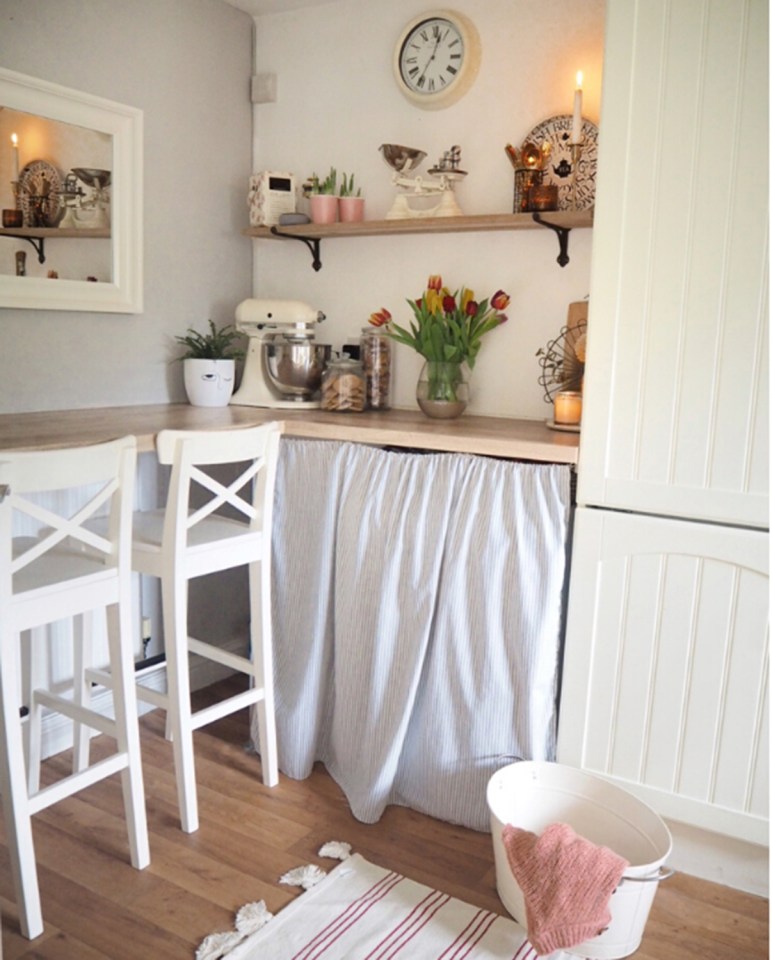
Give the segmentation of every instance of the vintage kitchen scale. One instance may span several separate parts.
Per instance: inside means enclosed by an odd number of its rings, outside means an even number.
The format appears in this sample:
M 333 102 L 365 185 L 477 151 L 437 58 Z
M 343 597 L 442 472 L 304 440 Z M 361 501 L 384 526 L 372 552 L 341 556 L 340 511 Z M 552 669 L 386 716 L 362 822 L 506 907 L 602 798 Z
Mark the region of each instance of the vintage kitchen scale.
M 285 409 L 320 408 L 319 393 L 323 371 L 331 353 L 331 345 L 316 343 L 315 338 L 315 325 L 324 320 L 326 315 L 303 302 L 291 300 L 249 299 L 239 304 L 236 311 L 236 328 L 250 339 L 241 384 L 231 400 L 230 404 Z
M 433 179 L 427 180 L 420 176 L 410 177 L 406 175 L 419 166 L 427 155 L 425 151 L 396 144 L 382 144 L 379 149 L 388 165 L 395 171 L 391 180 L 399 190 L 385 219 L 400 219 L 461 216 L 462 212 L 458 205 L 454 191 L 454 185 L 468 174 L 459 168 L 461 150 L 459 146 L 452 146 L 428 172 Z

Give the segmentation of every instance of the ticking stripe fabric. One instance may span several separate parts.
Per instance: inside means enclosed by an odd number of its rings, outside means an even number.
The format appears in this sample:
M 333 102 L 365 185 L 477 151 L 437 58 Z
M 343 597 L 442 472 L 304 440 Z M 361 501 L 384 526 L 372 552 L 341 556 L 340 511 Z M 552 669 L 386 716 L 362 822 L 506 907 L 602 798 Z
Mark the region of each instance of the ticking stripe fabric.
M 513 920 L 476 907 L 377 866 L 354 854 L 334 869 L 318 884 L 302 895 L 226 955 L 228 960 L 399 960 L 536 960 L 537 954 L 527 939 L 525 930 Z M 565 953 L 555 953 L 551 960 L 570 960 Z
M 390 802 L 479 830 L 490 829 L 484 789 L 493 771 L 516 758 L 554 760 L 562 606 L 570 505 L 570 468 L 564 465 L 515 463 L 465 455 L 397 452 L 344 443 L 284 438 L 281 448 L 274 519 L 274 640 L 276 705 L 280 769 L 291 778 L 307 778 L 315 761 L 322 761 L 346 794 L 355 817 L 365 822 L 376 822 Z

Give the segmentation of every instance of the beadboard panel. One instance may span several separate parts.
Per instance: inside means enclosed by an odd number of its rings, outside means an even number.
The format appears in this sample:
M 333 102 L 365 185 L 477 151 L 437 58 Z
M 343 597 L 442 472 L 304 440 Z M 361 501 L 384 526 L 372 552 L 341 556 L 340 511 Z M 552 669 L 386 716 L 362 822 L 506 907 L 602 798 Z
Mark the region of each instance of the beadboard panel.
M 583 561 L 573 566 L 558 751 L 559 760 L 614 779 L 649 801 L 665 816 L 756 843 L 766 843 L 769 775 L 768 710 L 768 556 L 766 533 L 583 508 L 576 510 L 575 553 Z
M 578 490 L 579 502 L 768 527 L 768 214 L 767 210 L 768 10 L 765 0 L 627 0 L 609 4 L 601 129 L 615 133 L 601 138 L 590 301 L 588 356 Z

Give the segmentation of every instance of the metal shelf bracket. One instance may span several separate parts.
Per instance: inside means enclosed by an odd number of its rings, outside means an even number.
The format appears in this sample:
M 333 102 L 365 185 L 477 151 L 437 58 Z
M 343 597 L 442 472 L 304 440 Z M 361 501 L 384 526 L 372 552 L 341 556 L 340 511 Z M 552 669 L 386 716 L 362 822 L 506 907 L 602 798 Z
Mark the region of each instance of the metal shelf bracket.
M 39 237 L 37 238 L 19 234 L 5 233 L 4 236 L 11 238 L 25 240 L 31 244 L 36 251 L 38 262 L 41 264 L 45 263 L 45 254 L 44 250 L 45 246 L 45 237 Z
M 270 229 L 271 234 L 277 237 L 301 241 L 307 246 L 311 253 L 313 269 L 318 272 L 322 268 L 322 263 L 320 257 L 320 250 L 321 238 L 310 238 L 287 233 L 281 231 L 275 226 L 271 226 Z
M 568 249 L 568 239 L 571 228 L 558 225 L 543 220 L 538 212 L 534 212 L 532 215 L 534 221 L 539 224 L 552 230 L 557 234 L 559 242 L 559 254 L 557 258 L 558 263 L 562 268 L 569 262 Z

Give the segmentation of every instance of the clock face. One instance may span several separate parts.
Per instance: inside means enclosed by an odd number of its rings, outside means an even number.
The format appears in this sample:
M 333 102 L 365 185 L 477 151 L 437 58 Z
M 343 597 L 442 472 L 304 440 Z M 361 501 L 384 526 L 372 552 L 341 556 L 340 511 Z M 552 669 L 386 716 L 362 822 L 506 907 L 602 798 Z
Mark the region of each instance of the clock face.
M 420 106 L 431 108 L 444 107 L 455 101 L 469 89 L 476 73 L 479 62 L 479 42 L 473 25 L 465 18 L 449 11 L 439 11 L 418 17 L 406 26 L 395 49 L 394 70 L 400 89 L 410 100 Z

